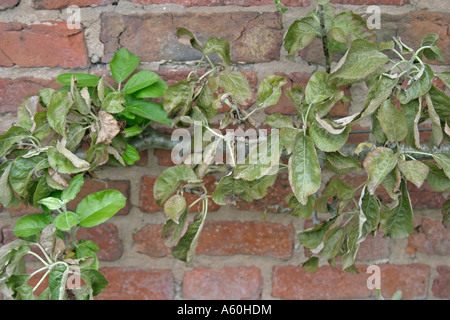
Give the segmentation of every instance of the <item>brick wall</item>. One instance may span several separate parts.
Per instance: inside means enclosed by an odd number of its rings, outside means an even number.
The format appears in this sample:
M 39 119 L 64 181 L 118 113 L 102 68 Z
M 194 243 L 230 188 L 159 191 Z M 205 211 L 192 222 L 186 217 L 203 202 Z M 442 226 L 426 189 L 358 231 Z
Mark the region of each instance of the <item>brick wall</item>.
M 410 186 L 412 202 L 415 207 L 415 233 L 406 239 L 388 240 L 379 235 L 364 242 L 357 256 L 359 275 L 348 274 L 323 264 L 315 274 L 307 274 L 299 265 L 308 258 L 295 233 L 312 224 L 285 214 L 266 209 L 283 202 L 290 189 L 286 175 L 281 174 L 265 199 L 249 204 L 220 207 L 212 205 L 197 250 L 197 256 L 191 268 L 171 257 L 160 236 L 165 217 L 153 198 L 153 183 L 160 172 L 171 165 L 170 154 L 165 150 L 151 149 L 141 153 L 142 159 L 137 166 L 130 168 L 104 168 L 98 171 L 99 180 L 87 180 L 82 194 L 109 188 L 119 189 L 128 199 L 127 206 L 106 224 L 79 232 L 80 237 L 94 240 L 100 247 L 101 268 L 111 284 L 98 299 L 305 299 L 374 298 L 374 293 L 366 288 L 367 265 L 377 264 L 381 267 L 383 295 L 390 296 L 399 288 L 406 299 L 450 299 L 449 243 L 450 233 L 444 230 L 440 222 L 440 208 L 444 200 L 442 195 L 434 193 L 426 183 L 421 189 Z M 314 0 L 282 0 L 289 9 L 283 16 L 278 14 L 272 0 L 50 0 L 0 0 L 0 132 L 5 131 L 15 120 L 16 105 L 26 96 L 46 87 L 58 88 L 55 78 L 59 73 L 71 71 L 107 74 L 106 63 L 110 61 L 115 50 L 123 46 L 142 58 L 141 68 L 157 72 L 170 84 L 185 77 L 191 68 L 189 62 L 198 58 L 196 53 L 177 44 L 175 33 L 176 27 L 185 27 L 193 31 L 201 41 L 214 36 L 230 41 L 232 61 L 247 74 L 250 83 L 256 88 L 259 80 L 270 74 L 281 74 L 289 79 L 287 86 L 297 83 L 305 84 L 323 58 L 319 49 L 309 48 L 302 51 L 296 64 L 286 60 L 282 42 L 283 33 L 296 17 L 303 15 L 316 5 Z M 422 36 L 431 32 L 438 33 L 446 62 L 432 67 L 440 71 L 450 71 L 450 35 L 448 31 L 450 18 L 450 2 L 446 0 L 382 0 L 332 0 L 337 11 L 350 10 L 363 14 L 369 4 L 380 4 L 382 19 L 381 29 L 377 31 L 380 40 L 385 41 L 396 34 L 413 47 L 419 43 Z M 13 240 L 12 226 L 23 215 L 37 212 L 32 208 L 21 206 L 7 210 L 0 209 L 0 245 Z M 355 86 L 347 89 L 353 96 L 353 101 L 333 108 L 333 116 L 344 116 L 357 109 L 365 95 L 366 88 Z M 70 5 L 80 6 L 82 29 L 67 30 L 65 22 L 69 15 L 65 8 Z M 278 104 L 265 110 L 266 114 L 277 112 L 292 116 L 294 107 L 283 97 Z M 362 173 L 356 172 L 343 177 L 348 182 L 357 185 Z M 352 143 L 368 139 L 367 133 L 351 136 Z M 324 185 L 334 176 L 330 173 L 324 172 Z M 353 129 L 368 129 L 368 123 L 362 122 Z M 209 185 L 213 188 L 216 178 L 210 177 Z

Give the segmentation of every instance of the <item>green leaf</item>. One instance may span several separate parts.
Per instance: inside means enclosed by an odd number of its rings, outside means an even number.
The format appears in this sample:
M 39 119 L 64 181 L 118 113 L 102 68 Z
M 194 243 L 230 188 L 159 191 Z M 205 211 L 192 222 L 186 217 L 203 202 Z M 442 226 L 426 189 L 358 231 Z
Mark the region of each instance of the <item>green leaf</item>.
M 114 114 L 122 112 L 126 108 L 122 105 L 125 103 L 125 98 L 123 94 L 119 92 L 112 92 L 107 95 L 103 101 L 102 105 L 102 109 L 111 114 Z
M 306 219 L 310 217 L 314 209 L 315 197 L 312 195 L 308 196 L 308 200 L 306 205 L 303 205 L 299 203 L 297 199 L 293 193 L 291 193 L 286 197 L 285 201 L 288 207 L 292 209 L 294 209 L 292 213 L 291 214 L 296 217 L 303 219 Z
M 121 192 L 114 190 L 104 190 L 86 196 L 77 206 L 76 212 L 80 218 L 80 226 L 84 228 L 89 228 L 103 223 L 115 214 L 126 205 L 126 199 Z
M 19 202 L 15 195 L 12 187 L 9 181 L 9 176 L 11 168 L 14 162 L 12 161 L 7 161 L 0 166 L 0 170 L 1 174 L 0 179 L 0 203 L 2 203 L 4 207 L 8 208 L 12 206 L 18 206 Z
M 9 175 L 9 182 L 14 190 L 16 192 L 23 197 L 26 198 L 28 194 L 28 188 L 29 184 L 33 182 L 34 173 L 40 171 L 35 168 L 39 166 L 46 164 L 44 156 L 39 155 L 28 158 L 19 158 L 15 160 L 10 170 Z
M 349 49 L 346 54 L 341 60 L 338 65 L 338 69 L 331 74 L 331 79 L 337 78 L 354 81 L 360 80 L 366 77 L 386 64 L 390 60 L 387 56 L 379 51 L 376 43 L 372 43 L 365 40 L 358 39 L 353 41 Z
M 372 86 L 367 94 L 361 118 L 368 116 L 374 113 L 382 103 L 384 103 L 391 95 L 394 88 L 398 81 L 398 79 L 393 79 L 385 75 L 381 75 L 376 83 Z
M 67 133 L 66 143 L 65 144 L 65 148 L 69 150 L 75 150 L 80 144 L 85 134 L 86 130 L 84 126 L 80 124 L 76 123 L 71 123 L 69 126 Z
M 61 200 L 57 198 L 53 197 L 48 197 L 38 201 L 38 203 L 45 206 L 50 210 L 55 210 L 60 209 L 63 204 Z
M 12 126 L 4 133 L 0 135 L 0 157 L 1 157 L 7 153 L 7 152 L 14 144 L 19 142 L 27 137 L 31 136 L 31 133 L 27 130 L 21 127 L 16 126 Z
M 81 90 L 81 94 L 77 87 L 76 88 L 74 84 L 71 87 L 71 91 L 76 108 L 78 112 L 83 115 L 87 115 L 91 111 L 90 106 L 91 108 L 91 98 L 88 90 L 86 87 Z
M 113 58 L 110 63 L 110 67 L 113 78 L 115 79 L 117 83 L 121 83 L 129 77 L 139 64 L 140 58 L 130 53 L 125 47 L 116 51 Z
M 448 192 L 450 189 L 450 180 L 446 175 L 443 170 L 433 163 L 424 160 L 423 164 L 427 165 L 429 168 L 429 173 L 427 179 L 432 189 L 438 192 Z
M 179 241 L 182 236 L 185 229 L 186 219 L 189 210 L 185 210 L 180 216 L 177 223 L 170 219 L 168 219 L 163 227 L 161 234 L 162 237 L 166 246 L 171 247 L 175 246 Z
M 278 170 L 279 161 L 281 154 L 281 145 L 279 142 L 279 134 L 274 132 L 265 140 L 260 142 L 251 149 L 243 164 L 238 163 L 234 171 L 234 177 L 237 179 L 243 179 L 249 181 L 257 180 L 267 175 L 274 175 Z
M 283 91 L 286 96 L 294 105 L 300 112 L 301 108 L 302 110 L 304 97 L 305 95 L 303 87 L 299 85 L 293 85 L 293 86 Z
M 205 43 L 203 47 L 203 53 L 206 55 L 215 52 L 219 55 L 227 66 L 230 64 L 230 46 L 229 42 L 213 37 L 208 39 Z
M 414 228 L 413 217 L 413 213 L 411 204 L 410 199 L 407 188 L 406 181 L 402 180 L 400 187 L 401 194 L 399 198 L 397 206 L 390 211 L 385 223 L 383 227 L 386 236 L 392 238 L 401 238 L 409 236 L 413 232 Z
M 450 72 L 439 72 L 441 73 L 437 73 L 436 75 L 446 86 L 450 91 Z
M 352 225 L 354 226 L 349 227 L 345 232 L 346 237 L 344 241 L 346 240 L 346 246 L 348 251 L 343 255 L 342 260 L 342 269 L 345 269 L 349 268 L 354 265 L 354 264 L 356 257 L 357 252 L 359 248 L 358 237 L 359 235 L 358 230 L 358 226 L 356 225 Z
M 50 223 L 55 219 L 49 214 L 33 214 L 31 215 L 25 216 L 18 220 L 15 225 L 14 230 L 14 234 L 20 237 L 28 237 L 39 233 Z
M 129 79 L 125 85 L 123 90 L 125 94 L 131 94 L 152 85 L 157 82 L 160 78 L 157 74 L 151 71 L 145 70 L 143 70 L 136 73 Z
M 333 134 L 323 128 L 320 124 L 314 121 L 309 129 L 309 134 L 311 138 L 319 149 L 325 152 L 331 152 L 336 151 L 343 147 L 347 141 L 351 129 L 350 125 L 346 126 L 344 131 L 339 134 Z
M 386 135 L 387 139 L 392 142 L 397 141 L 401 141 L 405 139 L 407 135 L 408 131 L 406 119 L 402 111 L 392 104 L 388 100 L 383 103 L 378 111 L 378 115 L 377 118 L 383 131 Z
M 198 240 L 205 221 L 206 215 L 200 213 L 199 219 L 190 224 L 187 229 L 186 232 L 180 240 L 176 247 L 172 248 L 172 256 L 182 261 L 185 261 L 188 266 L 195 255 L 195 250 L 197 246 Z
M 331 23 L 331 27 L 329 31 L 329 34 L 335 41 L 349 45 L 355 40 L 360 39 L 366 39 L 371 36 L 368 32 L 367 26 L 365 21 L 358 15 L 352 12 L 343 12 L 334 17 Z
M 285 127 L 287 128 L 282 128 L 280 131 L 280 141 L 282 145 L 286 150 L 288 154 L 292 153 L 293 148 L 296 135 L 299 133 L 298 129 L 293 128 L 289 128 Z
M 48 122 L 47 115 L 47 111 L 39 111 L 34 117 L 34 121 L 36 125 L 33 134 L 38 140 L 41 140 L 48 135 L 49 135 L 52 130 Z
M 406 104 L 411 101 L 423 95 L 429 91 L 432 85 L 432 81 L 434 78 L 434 73 L 429 65 L 425 64 L 425 68 L 423 73 L 421 77 L 417 80 L 411 80 L 412 82 L 406 89 L 402 88 L 398 94 L 398 99 L 402 104 Z
M 183 80 L 172 85 L 168 87 L 164 95 L 164 99 L 163 104 L 164 109 L 167 113 L 167 118 L 173 118 L 178 115 L 182 116 L 187 114 L 190 109 L 194 93 L 194 87 L 193 83 Z
M 166 113 L 166 112 L 162 106 L 153 102 L 144 100 L 134 100 L 126 103 L 126 110 L 134 114 L 147 119 L 169 125 L 172 124 Z
M 270 187 L 274 184 L 277 176 L 276 174 L 272 175 L 267 175 L 257 180 L 251 181 L 250 180 L 249 185 L 251 193 L 251 197 L 255 200 L 261 199 L 265 197 L 267 194 L 269 186 Z
M 359 223 L 358 234 L 358 243 L 362 242 L 368 234 L 377 228 L 380 221 L 380 208 L 376 196 L 372 195 L 369 193 L 364 193 L 360 201 Z
M 89 164 L 85 161 L 79 158 L 73 158 L 73 161 L 61 153 L 55 148 L 49 148 L 47 153 L 49 162 L 51 167 L 55 169 L 60 173 L 72 174 L 81 172 L 89 170 Z
M 81 73 L 65 73 L 60 75 L 59 75 L 56 80 L 59 83 L 68 86 L 72 85 L 71 84 L 72 77 L 75 77 L 74 78 L 81 87 L 86 87 L 95 86 L 98 84 L 100 77 L 94 75 Z M 44 94 L 48 97 L 50 95 L 47 93 Z
M 39 101 L 39 97 L 37 96 L 29 96 L 23 100 L 19 105 L 17 108 L 17 116 L 19 124 L 24 128 L 28 129 L 32 128 L 34 123 L 33 119 L 35 115 L 37 112 L 37 106 Z
M 58 264 L 52 268 L 49 274 L 49 287 L 52 300 L 67 300 L 66 293 L 66 283 L 69 273 L 69 269 L 66 265 Z
M 39 206 L 38 201 L 44 198 L 47 198 L 54 190 L 48 185 L 45 177 L 41 177 L 43 178 L 40 178 L 33 195 L 33 204 L 34 208 Z
M 298 238 L 302 245 L 311 250 L 317 248 L 322 242 L 325 234 L 330 227 L 335 223 L 336 217 L 334 217 L 324 223 L 322 223 L 312 228 L 307 229 L 303 231 L 298 234 Z
M 160 78 L 156 81 L 156 82 L 149 86 L 135 92 L 134 95 L 137 98 L 161 98 L 163 97 L 166 90 L 167 90 L 168 86 L 166 82 Z
M 318 270 L 319 258 L 317 257 L 312 257 L 302 264 L 302 268 L 307 272 L 313 274 L 311 273 L 315 273 Z
M 226 93 L 230 93 L 236 101 L 238 103 L 242 105 L 246 105 L 246 100 L 251 98 L 252 94 L 252 91 L 248 83 L 247 77 L 243 72 L 237 71 L 233 71 L 226 74 L 219 74 L 219 85 L 223 88 Z
M 236 179 L 231 176 L 226 176 L 221 179 L 212 195 L 212 198 L 216 204 L 220 205 L 224 205 L 228 204 L 235 203 L 238 198 L 241 198 L 246 201 L 249 202 L 253 200 L 253 193 L 250 187 L 249 182 L 241 179 Z
M 72 227 L 73 227 L 78 225 L 80 221 L 79 217 L 76 213 L 68 211 L 60 214 L 55 218 L 54 222 L 53 222 L 56 228 L 63 231 L 70 231 Z
M 177 28 L 177 33 L 178 41 L 183 44 L 187 46 L 190 46 L 195 49 L 201 51 L 203 51 L 201 43 L 198 42 L 190 31 L 184 28 Z
M 50 101 L 52 97 L 55 92 L 55 90 L 51 88 L 46 88 L 39 91 L 38 90 L 39 99 L 39 103 L 45 108 L 47 108 Z
M 429 172 L 429 167 L 419 161 L 415 160 L 410 161 L 406 161 L 399 157 L 398 167 L 402 173 L 405 178 L 410 181 L 418 188 L 420 188 L 427 177 Z
M 293 150 L 293 154 L 289 160 L 289 181 L 295 195 L 301 204 L 306 205 L 308 201 L 308 196 L 314 194 L 319 189 L 321 181 L 321 171 L 313 141 L 307 136 L 299 132 L 295 138 Z
M 434 159 L 442 168 L 445 174 L 449 179 L 450 177 L 450 155 L 446 153 L 436 153 L 432 155 Z
M 443 92 L 432 85 L 429 91 L 429 94 L 435 111 L 438 115 L 441 120 L 450 123 L 450 108 L 447 107 L 450 105 L 450 97 L 449 97 Z
M 278 102 L 281 95 L 282 94 L 281 87 L 287 83 L 287 81 L 284 77 L 278 76 L 269 76 L 264 79 L 261 83 L 258 89 L 257 98 L 258 108 L 265 108 L 274 105 Z
M 423 38 L 421 43 L 421 47 L 426 47 L 424 46 L 430 47 L 424 49 L 419 53 L 419 57 L 422 58 L 422 54 L 429 60 L 433 61 L 434 60 L 438 60 L 442 62 L 444 61 L 443 55 L 441 50 L 440 49 L 437 45 L 438 39 L 439 41 L 439 35 L 437 34 L 431 33 L 429 34 L 428 34 Z
M 167 200 L 164 204 L 164 211 L 168 217 L 176 223 L 179 223 L 179 219 L 180 217 L 186 209 L 186 200 L 183 196 L 176 194 L 175 194 Z
M 91 269 L 81 269 L 80 274 L 81 278 L 85 281 L 88 286 L 92 288 L 93 297 L 98 295 L 107 287 L 108 283 L 106 279 L 102 274 L 102 273 L 97 270 Z
M 274 113 L 266 118 L 264 122 L 264 124 L 273 128 L 275 128 L 279 129 L 287 127 L 288 128 L 293 128 L 292 120 L 288 117 L 282 115 L 278 113 Z
M 397 163 L 398 158 L 398 154 L 394 154 L 393 150 L 383 147 L 377 147 L 368 154 L 363 163 L 363 167 L 364 167 L 368 175 L 368 189 L 370 194 L 374 194 L 375 190 L 381 183 L 388 174 L 393 170 Z
M 293 56 L 295 53 L 309 45 L 316 36 L 320 36 L 320 22 L 312 17 L 305 17 L 291 24 L 286 33 L 284 37 L 284 46 L 290 56 Z
M 334 152 L 329 152 L 325 153 L 327 167 L 332 171 L 338 174 L 345 174 L 355 170 L 361 168 L 359 161 L 353 157 L 344 155 L 338 151 Z
M 331 229 L 326 232 L 324 238 L 324 245 L 322 249 L 319 253 L 319 256 L 327 260 L 335 258 L 338 253 L 341 246 L 344 240 L 345 234 L 344 229 L 339 227 Z
M 140 156 L 138 152 L 135 148 L 128 144 L 127 143 L 127 147 L 125 151 L 122 155 L 123 160 L 129 165 L 133 165 L 136 161 L 140 160 Z
M 413 148 L 420 149 L 420 136 L 418 126 L 420 119 L 421 114 L 421 110 L 418 99 L 414 99 L 407 104 L 402 106 L 403 113 L 404 113 L 407 125 L 408 131 L 405 141 Z
M 15 289 L 17 294 L 15 298 L 17 300 L 34 300 L 33 289 L 33 287 L 29 285 L 25 285 L 25 284 Z
M 154 187 L 154 197 L 158 205 L 162 206 L 165 201 L 178 189 L 183 182 L 190 180 L 194 180 L 197 178 L 194 171 L 189 167 L 185 165 L 179 165 L 177 166 L 171 167 L 163 171 L 163 173 L 159 175 L 155 182 Z
M 128 138 L 133 137 L 138 135 L 143 131 L 141 127 L 135 125 L 135 126 L 125 128 L 124 130 L 125 134 L 125 138 Z
M 61 200 L 65 203 L 67 203 L 75 199 L 75 198 L 80 191 L 84 183 L 83 174 L 79 174 L 72 178 L 72 179 L 69 183 L 69 187 L 61 192 Z
M 73 104 L 73 102 L 69 92 L 67 91 L 61 91 L 55 94 L 54 94 L 49 104 L 47 113 L 48 123 L 56 132 L 65 137 L 66 136 L 66 132 L 65 128 L 66 124 L 66 118 L 69 111 Z
M 335 85 L 329 83 L 329 77 L 328 73 L 321 71 L 316 71 L 309 80 L 305 90 L 305 100 L 306 104 L 310 104 L 322 102 L 331 97 L 338 91 Z

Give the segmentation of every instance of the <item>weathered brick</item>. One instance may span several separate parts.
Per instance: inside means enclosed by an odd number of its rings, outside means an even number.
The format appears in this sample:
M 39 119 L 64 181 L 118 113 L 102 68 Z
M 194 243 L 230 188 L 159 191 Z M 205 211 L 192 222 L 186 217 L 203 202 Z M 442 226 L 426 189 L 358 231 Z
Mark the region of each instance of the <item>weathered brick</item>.
M 128 214 L 131 208 L 130 195 L 130 181 L 126 180 L 101 180 L 85 179 L 84 184 L 80 192 L 75 199 L 67 204 L 67 210 L 75 211 L 79 203 L 83 198 L 92 193 L 110 189 L 117 190 L 121 192 L 127 199 L 127 202 L 125 207 L 118 211 L 117 215 L 124 215 Z
M 115 0 L 33 0 L 33 4 L 34 8 L 39 9 L 44 9 L 48 10 L 55 9 L 63 9 L 69 6 L 88 7 L 94 7 L 98 6 L 105 5 L 115 2 Z
M 403 42 L 412 48 L 417 49 L 420 47 L 421 41 L 424 36 L 430 33 L 435 33 L 439 35 L 439 40 L 437 44 L 442 50 L 445 61 L 443 62 L 434 61 L 431 63 L 448 65 L 450 62 L 450 36 L 447 31 L 450 18 L 450 13 L 446 12 L 418 11 L 400 15 L 395 15 L 383 14 L 381 17 L 381 28 L 376 30 L 378 39 L 380 41 L 386 41 L 391 40 L 394 35 L 400 36 Z
M 297 115 L 298 113 L 297 109 L 293 103 L 289 99 L 285 94 L 282 94 L 277 104 L 269 107 L 265 108 L 265 112 L 268 114 L 278 113 L 290 115 Z M 288 89 L 295 85 L 300 85 L 305 89 L 312 74 L 308 73 L 300 72 L 295 72 L 290 74 L 282 73 L 277 73 L 275 74 L 286 78 L 289 81 L 282 88 L 283 92 Z M 330 111 L 330 117 L 343 117 L 348 115 L 349 102 L 344 103 L 338 102 Z M 346 96 L 350 94 L 348 86 L 344 88 L 340 88 L 345 91 Z
M 269 5 L 274 3 L 273 0 L 132 0 L 133 3 L 144 4 L 167 4 L 171 3 L 186 6 L 224 6 L 229 5 L 246 6 L 250 6 Z M 311 1 L 307 0 L 283 0 L 282 3 L 287 6 L 309 6 Z
M 140 196 L 140 207 L 142 211 L 153 213 L 163 209 L 156 202 L 153 195 L 153 188 L 157 177 L 149 176 L 143 176 L 141 181 Z M 215 189 L 215 185 L 216 179 L 212 176 L 206 176 L 204 179 L 205 186 L 209 193 L 212 193 Z M 199 196 L 189 193 L 184 194 L 188 205 L 194 202 Z M 221 207 L 212 201 L 208 201 L 208 211 L 215 211 Z M 190 209 L 190 212 L 199 212 L 201 209 L 201 201 L 200 201 Z
M 80 228 L 77 232 L 77 239 L 91 240 L 99 246 L 100 251 L 96 252 L 97 255 L 100 260 L 111 261 L 118 260 L 122 255 L 124 250 L 123 247 L 122 242 L 119 236 L 119 230 L 114 224 L 110 223 L 104 223 L 102 224 L 88 229 Z
M 2 0 L 0 3 L 0 11 L 2 11 L 8 9 L 13 8 L 19 4 L 20 0 Z
M 21 202 L 18 206 L 14 207 L 11 207 L 7 209 L 8 211 L 12 217 L 26 215 L 31 214 L 40 213 L 44 212 L 39 208 L 36 208 L 31 205 L 25 205 L 25 204 Z
M 289 259 L 292 255 L 293 251 L 294 231 L 293 225 L 286 226 L 276 223 L 225 221 L 207 221 L 202 231 L 196 251 L 197 254 L 214 255 L 235 255 L 239 254 L 250 255 L 267 255 L 282 259 Z
M 239 12 L 234 13 L 181 13 L 161 14 L 123 15 L 112 13 L 103 13 L 101 17 L 102 21 L 101 40 L 104 44 L 104 51 L 103 62 L 108 62 L 112 59 L 114 52 L 122 46 L 127 48 L 133 53 L 141 57 L 141 61 L 150 61 L 169 60 L 186 61 L 199 59 L 201 54 L 179 43 L 176 34 L 176 27 L 183 27 L 192 31 L 201 42 L 213 36 L 229 41 L 231 45 L 231 61 L 258 62 L 265 62 L 278 59 L 280 55 L 280 50 L 282 43 L 283 31 L 280 15 L 273 13 Z M 149 47 L 147 43 L 153 43 Z
M 183 281 L 183 299 L 204 300 L 255 300 L 261 298 L 263 280 L 261 274 L 260 269 L 254 266 L 248 267 L 225 267 L 221 269 L 213 269 L 205 267 L 199 267 L 185 273 Z
M 133 245 L 133 249 L 138 252 L 143 253 L 152 257 L 159 257 L 170 256 L 171 252 L 170 248 L 165 245 L 163 240 L 161 236 L 162 232 L 162 225 L 147 225 L 137 232 L 138 233 L 133 234 L 133 239 L 134 243 Z
M 321 266 L 316 273 L 312 274 L 306 272 L 302 267 L 292 266 L 274 266 L 272 276 L 272 296 L 287 299 L 359 299 L 371 297 L 375 297 L 375 291 L 367 289 L 367 280 L 370 275 L 366 273 L 367 266 L 357 266 L 359 274 L 350 274 L 338 268 L 332 268 L 329 266 Z M 380 265 L 381 277 L 381 291 L 384 297 L 390 297 L 398 290 L 402 290 L 402 297 L 408 299 L 421 299 L 426 297 L 427 289 L 427 283 L 429 275 L 429 267 L 421 264 L 399 265 L 384 264 Z
M 32 25 L 28 25 L 16 22 L 8 23 L 0 23 L 0 67 L 10 67 L 16 65 L 20 67 L 47 67 L 80 68 L 87 67 L 89 62 L 84 34 L 84 30 L 72 29 L 68 29 L 65 22 L 52 21 L 46 23 Z
M 149 269 L 127 268 L 112 267 L 99 269 L 106 278 L 109 283 L 107 287 L 96 299 L 101 300 L 172 300 L 174 296 L 174 278 L 171 270 Z
M 46 88 L 51 88 L 56 89 L 62 86 L 58 84 L 53 80 L 49 80 L 30 77 L 22 77 L 24 78 L 10 79 L 5 78 L 0 80 L 0 113 L 16 113 L 17 108 L 21 101 L 29 95 L 37 94 L 39 90 Z
M 414 218 L 415 230 L 413 234 L 409 236 L 406 251 L 411 254 L 415 254 L 417 251 L 432 255 L 442 255 L 440 256 L 450 255 L 450 230 L 444 228 L 441 220 L 432 220 L 424 218 Z
M 432 289 L 433 293 L 434 296 L 440 298 L 450 298 L 450 267 L 442 265 L 437 267 L 437 269 L 439 276 L 434 280 Z
M 135 165 L 142 166 L 146 166 L 148 162 L 148 150 L 144 150 L 139 152 L 140 159 L 134 163 Z
M 410 2 L 408 1 L 410 0 L 331 0 L 331 3 L 349 5 L 404 5 Z

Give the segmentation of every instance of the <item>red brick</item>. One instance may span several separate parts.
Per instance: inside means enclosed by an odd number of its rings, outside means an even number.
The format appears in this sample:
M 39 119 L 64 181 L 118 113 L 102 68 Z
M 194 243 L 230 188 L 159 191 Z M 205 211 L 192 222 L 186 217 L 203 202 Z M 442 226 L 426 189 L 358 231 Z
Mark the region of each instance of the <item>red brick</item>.
M 266 108 L 265 111 L 268 114 L 278 113 L 290 115 L 297 115 L 298 113 L 297 109 L 293 103 L 289 100 L 285 94 L 282 94 L 277 104 Z M 288 81 L 288 83 L 282 87 L 283 92 L 288 89 L 295 85 L 300 85 L 305 89 L 311 76 L 311 73 L 297 72 L 288 74 L 282 73 L 276 73 L 277 75 L 285 77 Z M 349 102 L 344 103 L 338 102 L 330 111 L 330 117 L 343 117 L 348 115 Z M 350 95 L 349 86 L 341 89 L 343 89 L 346 95 Z
M 96 252 L 97 255 L 100 260 L 111 261 L 117 260 L 122 256 L 123 252 L 123 246 L 121 240 L 119 236 L 119 230 L 114 224 L 110 223 L 103 223 L 103 224 L 88 229 L 80 228 L 77 232 L 77 239 L 91 240 L 99 246 L 100 251 Z
M 408 245 L 406 249 L 407 253 L 413 254 L 418 251 L 431 255 L 439 255 L 443 256 L 450 255 L 450 248 L 449 244 L 450 240 L 450 230 L 444 228 L 441 220 L 433 220 L 422 218 L 415 218 L 414 223 L 416 227 L 414 233 L 408 237 Z
M 172 151 L 167 149 L 163 149 L 155 148 L 153 154 L 157 157 L 158 163 L 159 165 L 166 166 L 174 166 L 174 164 L 171 159 L 171 153 Z
M 434 296 L 440 298 L 450 298 L 450 267 L 442 265 L 437 267 L 437 269 L 439 276 L 434 280 L 432 289 L 433 293 Z
M 163 209 L 156 202 L 153 195 L 153 188 L 157 177 L 149 176 L 143 176 L 141 181 L 140 198 L 140 207 L 142 211 L 153 213 Z M 205 186 L 209 193 L 212 193 L 215 188 L 216 179 L 212 176 L 206 176 L 204 179 Z M 188 205 L 194 202 L 199 196 L 189 193 L 184 194 Z M 221 207 L 212 201 L 209 201 L 208 206 L 208 211 L 215 211 Z M 199 212 L 201 209 L 201 201 L 190 209 L 190 212 Z
M 53 80 L 48 80 L 30 77 L 22 77 L 24 78 L 10 79 L 0 79 L 0 113 L 16 113 L 17 108 L 20 103 L 24 99 L 28 96 L 33 94 L 37 94 L 39 90 L 46 88 L 51 88 L 56 89 L 62 86 L 58 84 Z
M 81 200 L 88 195 L 92 193 L 110 189 L 117 190 L 121 192 L 127 199 L 127 202 L 125 207 L 118 211 L 117 215 L 124 215 L 128 214 L 131 208 L 130 195 L 130 181 L 126 180 L 101 180 L 85 179 L 84 184 L 80 192 L 74 200 L 67 204 L 67 209 L 73 211 L 74 211 L 78 205 Z
M 367 266 L 358 266 L 359 274 L 350 274 L 338 268 L 334 269 L 329 266 L 323 266 L 314 274 L 307 273 L 302 267 L 292 266 L 274 266 L 272 276 L 272 296 L 290 300 L 303 299 L 307 300 L 314 299 L 351 299 L 374 298 L 376 295 L 374 291 L 367 288 L 367 280 L 371 274 L 366 274 Z M 402 297 L 408 299 L 421 299 L 426 297 L 427 289 L 427 282 L 429 275 L 429 267 L 421 264 L 399 265 L 384 264 L 380 265 L 381 275 L 381 292 L 384 297 L 390 297 L 398 290 L 402 290 Z
M 18 5 L 20 0 L 2 0 L 0 3 L 0 11 L 8 9 L 13 8 Z
M 11 207 L 7 209 L 11 216 L 13 217 L 26 215 L 31 214 L 39 213 L 43 213 L 43 212 L 40 208 L 36 208 L 31 205 L 25 205 L 25 204 L 21 202 L 18 206 L 14 207 Z
M 252 6 L 269 5 L 274 4 L 273 0 L 132 0 L 133 3 L 144 4 L 167 4 L 171 3 L 186 6 L 222 6 L 229 5 L 248 6 Z M 283 0 L 282 3 L 287 6 L 309 6 L 311 1 L 307 0 Z
M 133 249 L 138 252 L 143 253 L 152 257 L 158 257 L 171 256 L 171 252 L 170 248 L 165 245 L 163 240 L 161 236 L 162 232 L 162 225 L 147 225 L 133 235 L 133 239 L 134 243 L 133 245 Z
M 410 0 L 331 0 L 331 3 L 337 4 L 352 5 L 404 5 L 410 2 L 408 1 Z
M 59 22 L 53 21 L 46 24 L 26 25 L 18 22 L 8 23 L 0 23 L 0 66 L 5 67 L 10 67 L 16 65 L 20 67 L 51 67 L 74 68 L 83 68 L 88 66 L 89 62 L 83 30 L 73 29 L 68 29 L 65 22 Z
M 123 15 L 112 13 L 104 13 L 101 17 L 102 21 L 101 40 L 104 44 L 104 51 L 103 62 L 108 62 L 112 59 L 114 52 L 122 46 L 127 48 L 133 53 L 141 57 L 141 61 L 155 61 L 164 60 L 187 61 L 199 59 L 201 54 L 179 43 L 176 36 L 176 27 L 183 27 L 192 31 L 201 42 L 213 36 L 229 41 L 231 45 L 231 61 L 256 62 L 265 62 L 279 59 L 282 44 L 283 30 L 280 16 L 276 13 L 236 12 L 234 13 L 180 13 L 162 14 L 152 13 L 137 15 Z M 150 47 L 146 43 L 153 43 Z M 147 24 L 146 21 L 153 21 Z
M 134 163 L 135 165 L 142 166 L 146 166 L 148 162 L 148 150 L 144 150 L 139 152 L 140 159 Z
M 63 9 L 69 6 L 88 7 L 94 7 L 102 5 L 106 5 L 115 2 L 115 0 L 33 0 L 33 4 L 34 8 L 39 9 L 44 9 L 48 10 L 55 9 Z
M 213 221 L 211 222 L 206 222 L 200 237 L 196 252 L 197 254 L 212 255 L 224 255 L 224 256 L 241 254 L 246 255 L 266 255 L 281 259 L 289 259 L 293 253 L 293 244 L 295 231 L 293 225 L 285 226 L 280 224 L 274 223 L 226 221 Z
M 213 269 L 205 267 L 199 267 L 185 273 L 183 281 L 183 298 L 195 300 L 255 300 L 261 298 L 263 279 L 261 275 L 260 269 L 254 266 L 248 267 L 225 267 L 221 269 Z
M 102 268 L 100 271 L 106 278 L 109 283 L 106 289 L 95 299 L 102 300 L 172 300 L 174 297 L 174 278 L 171 270 L 149 269 L 127 268 L 112 267 L 110 268 Z
M 439 35 L 439 40 L 437 44 L 442 50 L 445 61 L 443 62 L 434 61 L 431 63 L 447 65 L 450 63 L 450 35 L 448 32 L 448 22 L 450 19 L 450 13 L 426 11 L 418 11 L 400 15 L 395 15 L 383 14 L 381 17 L 381 29 L 376 30 L 378 41 L 386 41 L 391 40 L 393 35 L 400 36 L 403 42 L 412 48 L 419 48 L 422 38 L 429 33 L 435 33 Z

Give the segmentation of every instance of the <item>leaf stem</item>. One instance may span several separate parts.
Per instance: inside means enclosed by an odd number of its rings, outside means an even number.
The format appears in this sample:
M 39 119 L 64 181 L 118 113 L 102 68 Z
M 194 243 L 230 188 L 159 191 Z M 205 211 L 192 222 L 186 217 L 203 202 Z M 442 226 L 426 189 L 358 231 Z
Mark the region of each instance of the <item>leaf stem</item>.
M 323 46 L 323 51 L 325 58 L 325 68 L 327 73 L 330 73 L 331 69 L 331 59 L 329 50 L 328 45 L 328 37 L 327 32 L 325 26 L 325 17 L 323 5 L 318 5 L 318 13 L 320 20 L 321 37 Z

